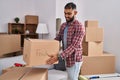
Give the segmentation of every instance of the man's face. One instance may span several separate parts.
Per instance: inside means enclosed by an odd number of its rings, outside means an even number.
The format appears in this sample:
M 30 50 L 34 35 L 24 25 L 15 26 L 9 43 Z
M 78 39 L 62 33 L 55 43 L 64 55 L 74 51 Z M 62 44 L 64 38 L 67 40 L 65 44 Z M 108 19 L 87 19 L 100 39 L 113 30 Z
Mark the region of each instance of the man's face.
M 71 22 L 74 18 L 74 17 L 76 14 L 76 10 L 70 9 L 64 9 L 64 15 L 65 17 L 67 22 Z

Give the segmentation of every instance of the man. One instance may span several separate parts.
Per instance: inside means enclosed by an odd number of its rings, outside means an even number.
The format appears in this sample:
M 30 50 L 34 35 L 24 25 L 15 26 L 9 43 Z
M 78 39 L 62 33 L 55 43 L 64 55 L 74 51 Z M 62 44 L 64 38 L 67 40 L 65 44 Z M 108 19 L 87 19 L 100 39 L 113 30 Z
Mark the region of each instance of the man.
M 77 13 L 76 9 L 76 5 L 74 3 L 70 2 L 71 3 L 66 4 L 64 8 L 64 14 L 66 21 L 66 22 L 62 24 L 58 35 L 56 36 L 55 40 L 62 41 L 63 45 L 63 51 L 59 56 L 60 57 L 64 60 L 65 60 L 67 73 L 68 73 L 68 80 L 78 80 L 78 78 L 80 70 L 82 63 L 82 41 L 85 34 L 85 30 L 81 23 L 77 20 L 76 21 L 75 17 Z M 56 61 L 58 60 L 58 56 L 59 55 L 50 55 L 51 58 L 48 60 L 48 64 L 52 64 Z

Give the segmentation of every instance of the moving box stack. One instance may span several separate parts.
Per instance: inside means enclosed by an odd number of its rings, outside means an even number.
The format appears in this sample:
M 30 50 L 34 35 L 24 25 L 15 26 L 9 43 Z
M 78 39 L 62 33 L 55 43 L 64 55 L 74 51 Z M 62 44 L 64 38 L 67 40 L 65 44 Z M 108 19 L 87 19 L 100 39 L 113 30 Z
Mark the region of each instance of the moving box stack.
M 103 31 L 104 33 L 103 28 L 99 27 L 98 25 L 98 21 L 96 20 L 87 20 L 86 22 L 85 20 L 85 25 L 86 33 L 85 37 L 84 37 L 82 45 L 83 45 L 83 64 L 81 70 L 81 75 L 86 75 L 101 74 L 114 73 L 115 71 L 115 56 L 113 54 L 109 54 L 105 52 L 103 52 L 103 34 L 104 36 Z

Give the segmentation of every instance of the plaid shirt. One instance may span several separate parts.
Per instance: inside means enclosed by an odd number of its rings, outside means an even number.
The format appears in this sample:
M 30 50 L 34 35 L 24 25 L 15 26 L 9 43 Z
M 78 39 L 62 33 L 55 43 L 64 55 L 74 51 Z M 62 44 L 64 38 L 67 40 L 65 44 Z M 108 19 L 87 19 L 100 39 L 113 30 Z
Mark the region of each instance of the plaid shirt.
M 85 34 L 85 29 L 82 25 L 78 20 L 75 20 L 70 23 L 69 24 L 65 23 L 62 24 L 58 35 L 56 36 L 55 40 L 62 41 L 63 44 L 63 42 L 64 30 L 67 24 L 69 27 L 68 26 L 67 38 L 67 48 L 64 50 L 63 51 L 60 56 L 65 60 L 66 60 L 66 66 L 69 67 L 70 67 L 76 63 L 74 62 L 78 62 L 82 61 L 82 41 Z

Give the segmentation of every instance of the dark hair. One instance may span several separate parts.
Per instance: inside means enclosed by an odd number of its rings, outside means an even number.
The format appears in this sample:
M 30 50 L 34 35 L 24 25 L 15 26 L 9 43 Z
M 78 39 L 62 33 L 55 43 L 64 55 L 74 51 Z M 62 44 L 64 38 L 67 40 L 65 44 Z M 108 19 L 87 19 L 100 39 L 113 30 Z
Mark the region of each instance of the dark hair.
M 68 3 L 67 3 L 64 8 L 65 9 L 76 9 L 76 4 L 75 4 L 72 2 Z

